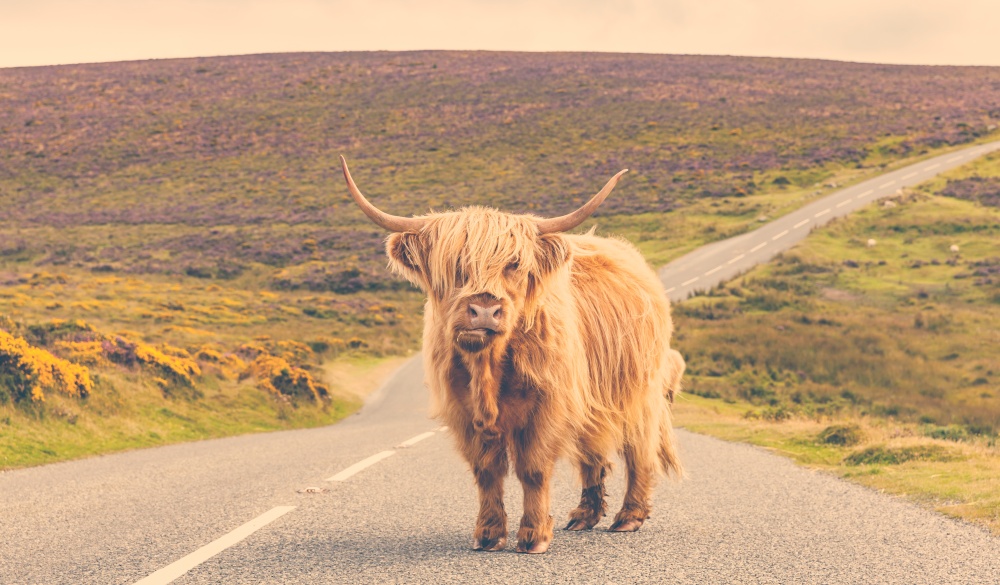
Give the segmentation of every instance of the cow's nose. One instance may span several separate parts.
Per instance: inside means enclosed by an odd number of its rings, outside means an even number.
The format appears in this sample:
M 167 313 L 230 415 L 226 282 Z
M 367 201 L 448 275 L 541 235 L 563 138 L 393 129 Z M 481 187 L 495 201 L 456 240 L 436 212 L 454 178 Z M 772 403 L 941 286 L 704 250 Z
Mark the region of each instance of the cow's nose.
M 470 322 L 470 328 L 475 329 L 481 328 L 496 331 L 499 327 L 499 322 L 503 314 L 501 304 L 495 304 L 486 306 L 470 303 L 468 307 Z

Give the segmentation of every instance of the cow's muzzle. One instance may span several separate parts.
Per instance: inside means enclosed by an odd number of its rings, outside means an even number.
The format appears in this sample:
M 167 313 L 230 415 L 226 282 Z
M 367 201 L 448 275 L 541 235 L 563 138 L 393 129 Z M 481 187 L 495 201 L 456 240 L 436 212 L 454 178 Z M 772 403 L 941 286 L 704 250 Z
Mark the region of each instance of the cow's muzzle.
M 490 296 L 485 294 L 474 297 L 467 302 L 465 309 L 466 313 L 461 327 L 456 333 L 456 343 L 462 350 L 472 353 L 479 352 L 486 348 L 503 329 L 503 321 L 505 317 L 502 303 Z
M 479 352 L 489 346 L 493 339 L 498 334 L 494 330 L 483 328 L 477 328 L 475 329 L 468 329 L 457 332 L 456 342 L 460 349 L 470 353 L 474 353 Z

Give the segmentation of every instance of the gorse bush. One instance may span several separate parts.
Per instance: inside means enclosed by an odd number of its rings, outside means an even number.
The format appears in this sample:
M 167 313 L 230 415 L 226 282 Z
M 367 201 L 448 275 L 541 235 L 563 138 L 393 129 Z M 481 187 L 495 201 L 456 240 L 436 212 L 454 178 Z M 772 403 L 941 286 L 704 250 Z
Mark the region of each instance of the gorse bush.
M 54 342 L 54 347 L 58 352 L 69 360 L 75 363 L 91 366 L 103 365 L 110 362 L 104 352 L 104 347 L 102 341 L 98 340 L 90 341 L 71 341 L 59 340 Z
M 133 366 L 140 365 L 151 369 L 160 376 L 164 376 L 176 384 L 189 388 L 194 386 L 194 377 L 201 375 L 201 370 L 196 362 L 188 357 L 177 355 L 170 355 L 150 345 L 139 342 L 135 342 L 121 336 L 116 336 L 102 341 L 102 349 L 110 361 L 125 366 Z
M 959 458 L 958 454 L 940 445 L 920 445 L 892 448 L 880 445 L 866 448 L 848 455 L 844 460 L 845 464 L 854 466 L 861 465 L 896 465 L 912 461 L 949 461 Z
M 258 387 L 277 397 L 305 398 L 315 402 L 321 402 L 329 398 L 329 388 L 325 385 L 314 380 L 309 372 L 299 367 L 292 366 L 285 359 L 267 354 L 259 354 L 243 374 L 246 377 L 252 376 L 256 378 Z
M 87 368 L 59 358 L 44 350 L 30 345 L 24 340 L 0 329 L 0 402 L 21 402 L 25 401 L 40 402 L 45 401 L 45 391 L 54 391 L 70 397 L 79 398 L 86 398 L 93 389 L 93 383 Z

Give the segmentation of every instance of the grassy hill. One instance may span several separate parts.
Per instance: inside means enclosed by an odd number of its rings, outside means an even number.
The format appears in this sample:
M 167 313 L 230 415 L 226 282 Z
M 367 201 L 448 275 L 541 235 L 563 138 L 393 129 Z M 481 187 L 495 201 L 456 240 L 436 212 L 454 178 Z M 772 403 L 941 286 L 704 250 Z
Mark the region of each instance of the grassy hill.
M 46 369 L 27 367 L 0 398 L 0 425 L 7 425 L 1 467 L 77 456 L 86 441 L 91 452 L 188 438 L 333 421 L 357 403 L 336 388 L 353 382 L 327 373 L 332 362 L 405 355 L 419 345 L 420 296 L 385 272 L 380 230 L 371 226 L 346 196 L 336 156 L 346 154 L 362 188 L 379 205 L 399 215 L 477 203 L 542 214 L 564 213 L 597 190 L 612 173 L 627 166 L 632 172 L 595 218 L 604 231 L 625 234 L 657 265 L 702 243 L 744 231 L 763 217 L 784 214 L 836 185 L 870 176 L 903 161 L 995 135 L 1000 113 L 1000 68 L 882 66 L 799 60 L 638 55 L 416 52 L 270 55 L 10 69 L 0 69 L 0 329 L 52 356 L 90 369 L 94 383 L 86 398 L 53 383 L 34 401 L 30 390 Z M 83 428 L 113 430 L 113 440 L 93 442 Z
M 1000 418 L 1000 158 L 996 153 L 818 230 L 791 251 L 729 283 L 675 307 L 678 330 L 677 344 L 688 358 L 687 397 L 680 407 L 679 421 L 691 428 L 771 447 L 811 465 L 830 470 L 878 488 L 915 496 L 944 512 L 983 523 L 1000 533 L 1000 460 L 997 444 Z

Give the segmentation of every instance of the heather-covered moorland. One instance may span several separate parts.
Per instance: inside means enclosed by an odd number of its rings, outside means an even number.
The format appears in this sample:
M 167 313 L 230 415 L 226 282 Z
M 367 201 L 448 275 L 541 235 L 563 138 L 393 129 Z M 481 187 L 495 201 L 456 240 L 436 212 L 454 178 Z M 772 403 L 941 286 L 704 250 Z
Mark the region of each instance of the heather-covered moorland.
M 301 287 L 346 292 L 397 287 L 381 268 L 379 231 L 369 225 L 345 196 L 336 156 L 347 155 L 362 187 L 379 204 L 401 215 L 477 203 L 542 214 L 565 213 L 621 168 L 632 169 L 620 195 L 607 201 L 598 216 L 664 212 L 707 202 L 740 199 L 785 187 L 810 187 L 839 170 L 869 167 L 934 148 L 972 141 L 1000 122 L 1000 71 L 988 68 L 906 67 L 795 60 L 637 55 L 419 52 L 413 53 L 293 54 L 12 69 L 0 71 L 0 253 L 35 263 L 139 274 L 181 274 L 230 280 L 257 266 L 297 269 L 266 276 L 274 288 Z M 768 210 L 750 204 L 727 208 L 727 214 L 751 219 Z
M 886 165 L 995 135 L 1000 113 L 1000 70 L 986 68 L 904 67 L 793 60 L 639 55 L 418 52 L 414 53 L 294 54 L 119 63 L 0 70 L 0 311 L 10 347 L 27 345 L 50 355 L 39 362 L 87 368 L 93 386 L 86 399 L 39 385 L 40 370 L 14 356 L 0 364 L 16 389 L 0 397 L 7 453 L 0 466 L 19 465 L 138 445 L 335 420 L 356 403 L 327 372 L 346 372 L 369 359 L 405 355 L 419 345 L 420 296 L 384 270 L 380 230 L 371 226 L 345 195 L 337 155 L 346 155 L 362 188 L 378 205 L 401 215 L 476 203 L 541 214 L 565 213 L 622 167 L 632 171 L 595 218 L 604 232 L 625 234 L 657 265 L 704 242 L 745 231 L 760 219 L 785 213 L 837 185 L 879 173 Z M 976 181 L 955 186 L 955 197 L 978 201 L 990 196 Z M 137 430 L 136 418 L 154 426 Z

